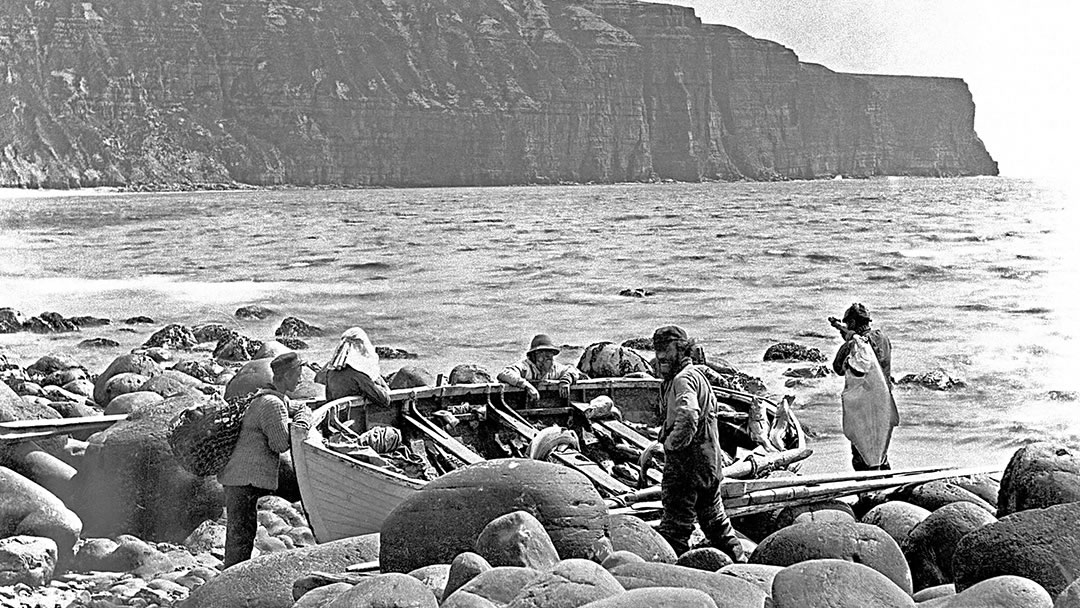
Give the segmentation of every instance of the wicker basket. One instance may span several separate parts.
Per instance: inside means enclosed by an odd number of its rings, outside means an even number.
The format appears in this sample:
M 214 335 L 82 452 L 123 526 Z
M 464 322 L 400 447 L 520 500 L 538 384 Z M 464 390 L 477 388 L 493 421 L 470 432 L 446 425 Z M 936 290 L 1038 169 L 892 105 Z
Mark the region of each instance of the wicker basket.
M 236 445 L 241 429 L 243 417 L 250 403 L 258 393 L 251 393 L 228 403 L 216 395 L 206 403 L 187 408 L 178 413 L 170 422 L 167 440 L 175 457 L 184 469 L 198 476 L 207 476 L 219 474 L 228 461 Z

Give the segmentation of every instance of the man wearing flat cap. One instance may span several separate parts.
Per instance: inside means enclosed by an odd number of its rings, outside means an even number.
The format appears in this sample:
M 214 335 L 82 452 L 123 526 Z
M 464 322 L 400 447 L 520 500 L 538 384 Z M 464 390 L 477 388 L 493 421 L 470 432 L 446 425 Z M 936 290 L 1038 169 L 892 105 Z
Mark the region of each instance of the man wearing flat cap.
M 853 303 L 845 312 L 841 321 L 830 317 L 830 322 L 840 333 L 845 342 L 839 349 L 832 364 L 833 370 L 845 379 L 844 405 L 846 417 L 853 405 L 866 408 L 858 418 L 860 424 L 845 424 L 845 435 L 852 440 L 852 464 L 855 471 L 891 469 L 887 453 L 892 428 L 900 422 L 892 392 L 891 361 L 891 341 L 882 330 L 870 328 L 871 319 L 866 307 L 860 303 Z M 854 398 L 850 387 L 854 382 L 859 384 L 859 405 L 848 400 Z M 872 356 L 858 356 L 867 344 L 872 350 Z M 866 453 L 860 453 L 859 444 Z
M 720 491 L 722 473 L 716 400 L 706 374 L 691 360 L 696 344 L 679 326 L 665 326 L 654 331 L 653 340 L 657 370 L 661 377 L 661 413 L 664 417 L 659 438 L 665 455 L 661 493 L 663 513 L 658 531 L 679 555 L 688 550 L 695 518 L 712 546 L 726 553 L 736 562 L 746 562 L 743 550 L 723 506 Z
M 525 389 L 529 403 L 539 400 L 539 393 L 534 384 L 539 381 L 556 381 L 564 387 L 568 387 L 585 376 L 583 372 L 572 366 L 556 363 L 553 358 L 561 351 L 545 333 L 534 336 L 524 359 L 503 369 L 496 378 L 504 384 Z
M 261 389 L 254 394 L 243 416 L 240 433 L 235 448 L 224 468 L 217 476 L 219 482 L 224 486 L 227 523 L 224 568 L 250 558 L 257 530 L 257 502 L 260 497 L 271 494 L 278 488 L 279 455 L 290 448 L 290 424 L 305 427 L 310 426 L 310 412 L 306 406 L 292 403 L 285 394 L 295 389 L 301 378 L 302 362 L 297 353 L 289 352 L 276 357 L 271 363 L 274 389 Z

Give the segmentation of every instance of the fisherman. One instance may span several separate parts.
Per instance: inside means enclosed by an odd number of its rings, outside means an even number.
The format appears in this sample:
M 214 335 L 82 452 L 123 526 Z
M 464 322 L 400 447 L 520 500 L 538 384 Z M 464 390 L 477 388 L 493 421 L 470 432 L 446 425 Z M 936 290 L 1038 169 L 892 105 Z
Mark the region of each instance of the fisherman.
M 227 519 L 224 568 L 249 559 L 251 555 L 257 530 L 257 503 L 260 497 L 271 494 L 278 488 L 279 470 L 279 455 L 290 448 L 290 424 L 305 428 L 310 428 L 310 410 L 301 404 L 293 402 L 284 394 L 295 389 L 301 378 L 302 363 L 297 353 L 289 352 L 276 357 L 271 363 L 274 390 L 260 389 L 245 411 L 236 445 L 227 463 L 217 477 L 225 492 L 225 504 Z
M 892 392 L 891 361 L 891 342 L 885 332 L 870 327 L 871 319 L 865 305 L 854 302 L 845 312 L 842 321 L 830 316 L 829 321 L 840 333 L 844 341 L 833 361 L 833 369 L 837 374 L 845 377 L 845 387 L 842 399 L 844 411 L 844 433 L 852 443 L 852 464 L 855 471 L 891 470 L 887 454 L 893 428 L 900 422 Z
M 360 418 L 355 429 L 358 433 L 362 433 L 368 429 L 367 413 L 369 405 L 388 409 L 390 402 L 390 389 L 380 372 L 379 358 L 366 332 L 361 327 L 352 327 L 344 332 L 337 347 L 330 360 L 323 369 L 327 401 L 352 396 L 360 396 L 366 398 L 368 402 L 364 408 L 360 408 Z
M 545 333 L 534 336 L 524 359 L 503 369 L 496 378 L 504 384 L 525 389 L 528 401 L 533 403 L 539 400 L 539 393 L 533 383 L 540 381 L 555 381 L 559 383 L 561 390 L 566 391 L 574 383 L 586 377 L 584 373 L 572 366 L 555 363 L 554 358 L 561 350 L 553 344 L 552 339 Z
M 657 370 L 661 377 L 661 413 L 664 417 L 659 438 L 665 458 L 661 491 L 663 514 L 658 530 L 678 555 L 688 550 L 695 517 L 711 545 L 727 554 L 736 562 L 746 562 L 741 544 L 724 509 L 720 492 L 722 473 L 717 416 L 717 402 L 705 373 L 692 360 L 695 344 L 679 326 L 665 326 L 654 331 L 653 340 Z

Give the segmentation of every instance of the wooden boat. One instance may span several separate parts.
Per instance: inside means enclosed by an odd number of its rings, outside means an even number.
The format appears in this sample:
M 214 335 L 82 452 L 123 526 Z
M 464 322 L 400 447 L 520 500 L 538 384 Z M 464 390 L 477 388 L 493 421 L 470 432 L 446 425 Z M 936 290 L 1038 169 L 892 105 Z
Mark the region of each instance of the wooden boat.
M 561 395 L 556 384 L 540 384 L 540 403 L 526 405 L 524 391 L 498 383 L 456 385 L 391 391 L 391 408 L 367 412 L 368 425 L 387 424 L 402 430 L 406 442 L 425 452 L 437 473 L 490 458 L 521 456 L 540 428 L 553 424 L 578 429 L 579 436 L 588 437 L 581 450 L 595 454 L 601 445 L 616 442 L 625 460 L 613 469 L 575 450 L 554 451 L 550 460 L 574 468 L 588 477 L 612 506 L 629 504 L 619 498 L 635 496 L 635 482 L 618 473 L 633 474 L 635 460 L 653 439 L 646 426 L 655 423 L 660 381 L 650 378 L 583 380 Z M 311 430 L 293 433 L 291 451 L 301 496 L 315 538 L 320 542 L 379 531 L 390 511 L 427 482 L 397 472 L 360 453 L 348 454 L 332 447 L 328 438 L 334 431 L 347 433 L 364 401 L 346 397 L 314 408 Z M 754 445 L 745 431 L 749 405 L 761 401 L 770 419 L 775 419 L 778 404 L 746 393 L 719 388 L 714 391 L 724 409 L 720 418 L 723 435 L 729 444 L 750 448 Z M 775 463 L 785 463 L 808 454 L 802 429 L 792 417 L 786 447 L 795 448 L 790 452 L 776 452 Z M 621 413 L 621 419 L 587 420 L 588 402 L 602 395 L 610 397 Z M 436 423 L 432 418 L 456 420 L 454 427 Z M 646 477 L 651 484 L 659 480 L 657 471 Z M 744 467 L 753 473 L 767 465 Z

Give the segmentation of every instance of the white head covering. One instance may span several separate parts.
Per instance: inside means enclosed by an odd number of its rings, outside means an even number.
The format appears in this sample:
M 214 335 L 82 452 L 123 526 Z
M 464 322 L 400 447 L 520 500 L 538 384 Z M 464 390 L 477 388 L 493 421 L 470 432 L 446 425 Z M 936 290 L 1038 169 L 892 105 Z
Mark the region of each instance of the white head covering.
M 365 331 L 359 327 L 352 327 L 342 334 L 340 343 L 326 366 L 328 370 L 338 370 L 348 367 L 365 374 L 373 380 L 380 376 L 379 359 L 375 349 Z

